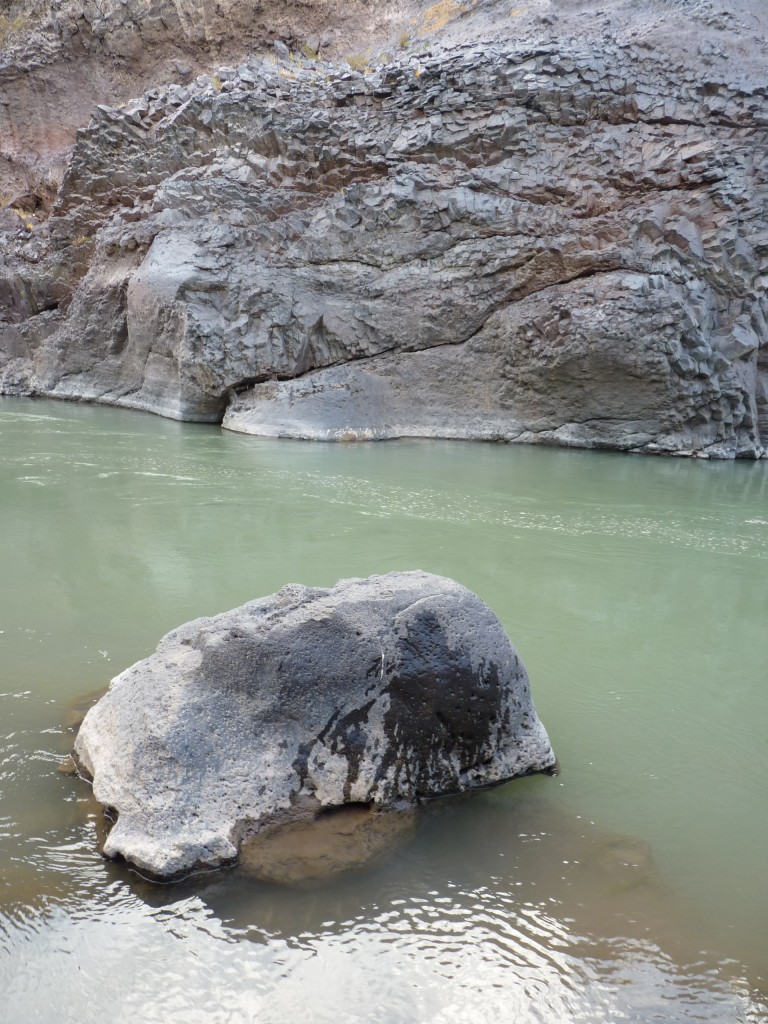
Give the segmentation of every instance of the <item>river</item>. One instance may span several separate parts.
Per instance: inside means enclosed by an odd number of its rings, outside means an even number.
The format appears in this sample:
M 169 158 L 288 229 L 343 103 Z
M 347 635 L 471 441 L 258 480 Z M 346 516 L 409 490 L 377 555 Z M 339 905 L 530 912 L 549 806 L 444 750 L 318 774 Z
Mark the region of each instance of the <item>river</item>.
M 712 463 L 502 445 L 415 441 L 336 445 L 258 439 L 114 409 L 2 398 L 0 409 L 0 1024 L 127 1022 L 174 1024 L 358 1024 L 566 1024 L 570 1022 L 766 1022 L 768 1016 L 768 463 Z M 288 581 L 328 586 L 340 578 L 417 567 L 454 577 L 480 595 L 501 618 L 529 671 L 534 699 L 562 765 L 560 776 L 525 779 L 491 792 L 429 806 L 414 835 L 381 860 L 319 884 L 271 885 L 235 870 L 163 888 L 150 886 L 97 854 L 98 815 L 85 784 L 56 771 L 71 742 L 74 710 L 179 623 L 273 592 Z

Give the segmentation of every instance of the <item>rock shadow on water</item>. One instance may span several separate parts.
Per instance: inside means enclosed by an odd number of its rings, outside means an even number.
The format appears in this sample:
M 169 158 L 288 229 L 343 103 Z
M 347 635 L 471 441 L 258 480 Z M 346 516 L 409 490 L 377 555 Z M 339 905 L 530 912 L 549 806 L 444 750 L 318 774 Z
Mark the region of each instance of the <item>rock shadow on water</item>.
M 652 847 L 641 837 L 612 832 L 573 814 L 543 793 L 541 778 L 479 794 L 445 798 L 419 808 L 417 826 L 398 842 L 391 833 L 384 853 L 350 870 L 287 885 L 267 884 L 241 868 L 201 889 L 199 898 L 227 928 L 258 943 L 276 938 L 298 947 L 335 938 L 343 941 L 380 932 L 413 945 L 416 954 L 452 960 L 462 943 L 481 950 L 484 956 L 518 970 L 555 970 L 575 983 L 594 971 L 610 984 L 637 971 L 634 984 L 647 985 L 649 1001 L 657 998 L 646 970 L 661 972 L 684 998 L 705 1001 L 751 990 L 754 1007 L 765 1002 L 764 979 L 750 976 L 741 964 L 749 962 L 742 951 L 727 946 L 703 949 L 698 911 L 667 883 L 654 862 Z M 352 818 L 332 828 L 354 828 Z
M 109 860 L 104 867 L 125 879 L 142 899 L 154 906 L 168 906 L 194 895 L 240 934 L 256 938 L 265 930 L 288 941 L 310 933 L 342 932 L 350 921 L 402 903 L 433 903 L 435 895 L 449 896 L 453 908 L 475 905 L 479 894 L 495 898 L 498 919 L 539 910 L 565 924 L 570 935 L 582 938 L 656 938 L 666 946 L 698 948 L 693 911 L 665 883 L 654 863 L 650 845 L 640 838 L 606 831 L 574 816 L 536 791 L 538 780 L 530 780 L 522 797 L 508 792 L 522 783 L 486 793 L 448 797 L 405 811 L 378 812 L 363 804 L 312 815 L 295 815 L 243 841 L 240 863 L 225 871 L 201 873 L 163 887 L 151 884 L 124 865 Z
M 104 879 L 140 901 L 171 929 L 179 915 L 208 929 L 210 920 L 219 921 L 222 935 L 263 945 L 277 940 L 299 950 L 373 933 L 414 944 L 414 955 L 434 956 L 444 943 L 467 942 L 517 970 L 542 970 L 542 963 L 554 964 L 567 983 L 579 984 L 583 972 L 595 971 L 609 984 L 636 969 L 652 1003 L 658 996 L 644 970 L 660 970 L 693 1001 L 727 999 L 732 991 L 756 1009 L 744 1020 L 758 1022 L 766 1000 L 763 979 L 750 977 L 741 965 L 742 951 L 729 948 L 702 950 L 697 912 L 667 884 L 654 863 L 651 846 L 640 837 L 611 832 L 569 811 L 543 791 L 545 779 L 533 778 L 479 793 L 442 798 L 406 811 L 378 812 L 365 804 L 320 811 L 308 802 L 278 822 L 243 840 L 239 864 L 223 871 L 203 872 L 163 887 L 140 877 L 123 862 L 103 861 Z M 100 812 L 98 830 L 101 844 L 111 823 Z M 86 809 L 93 827 L 92 801 Z

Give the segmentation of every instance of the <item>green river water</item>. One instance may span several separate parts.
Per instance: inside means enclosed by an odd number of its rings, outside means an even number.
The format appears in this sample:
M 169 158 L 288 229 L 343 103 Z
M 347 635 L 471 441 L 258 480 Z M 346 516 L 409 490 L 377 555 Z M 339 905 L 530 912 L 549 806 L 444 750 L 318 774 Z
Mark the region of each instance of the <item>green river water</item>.
M 3 398 L 0 408 L 0 1024 L 123 1022 L 134 1024 L 353 1024 L 567 1024 L 573 1022 L 766 1022 L 768 1015 L 768 464 L 698 462 L 484 444 L 409 441 L 337 446 L 250 438 L 126 411 Z M 72 742 L 72 707 L 153 648 L 163 633 L 191 618 L 231 608 L 292 581 L 328 586 L 340 578 L 417 567 L 452 576 L 479 594 L 501 618 L 528 669 L 535 701 L 561 763 L 560 776 L 530 778 L 471 798 L 429 805 L 414 836 L 382 860 L 322 883 L 278 887 L 232 871 L 164 888 L 151 887 L 97 854 L 98 815 L 86 785 L 55 770 Z

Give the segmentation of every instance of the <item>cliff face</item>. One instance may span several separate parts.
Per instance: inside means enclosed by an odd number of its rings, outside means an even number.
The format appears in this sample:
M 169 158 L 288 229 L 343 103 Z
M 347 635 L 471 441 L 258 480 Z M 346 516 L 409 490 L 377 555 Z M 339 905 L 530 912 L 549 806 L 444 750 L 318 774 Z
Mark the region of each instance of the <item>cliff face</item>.
M 256 56 L 185 84 L 156 89 L 118 109 L 103 105 L 77 138 L 50 219 L 15 242 L 0 269 L 0 381 L 4 392 L 96 400 L 263 434 L 328 439 L 407 436 L 487 438 L 719 456 L 760 456 L 768 440 L 768 230 L 766 226 L 768 107 L 764 82 L 766 13 L 745 1 L 726 15 L 713 3 L 607 4 L 599 17 L 586 4 L 541 2 L 516 23 L 504 5 L 441 2 L 407 22 L 434 41 L 354 71 L 348 62 Z

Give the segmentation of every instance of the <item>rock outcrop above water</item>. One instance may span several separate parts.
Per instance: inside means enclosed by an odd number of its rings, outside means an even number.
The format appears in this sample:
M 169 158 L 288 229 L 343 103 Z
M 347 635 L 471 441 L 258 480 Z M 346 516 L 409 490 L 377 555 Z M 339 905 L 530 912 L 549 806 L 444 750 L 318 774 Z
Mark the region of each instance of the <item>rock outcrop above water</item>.
M 230 612 L 188 623 L 164 637 L 154 655 L 123 672 L 85 718 L 75 742 L 76 759 L 93 782 L 95 798 L 117 819 L 103 847 L 107 856 L 124 858 L 140 872 L 162 880 L 235 861 L 242 839 L 302 814 L 361 803 L 381 809 L 401 808 L 426 799 L 494 785 L 519 776 L 555 770 L 555 757 L 533 706 L 526 672 L 498 620 L 479 598 L 452 580 L 417 571 L 341 581 L 329 590 L 294 585 Z
M 111 403 L 259 434 L 325 439 L 419 436 L 493 439 L 722 457 L 763 455 L 768 435 L 766 167 L 768 148 L 766 10 L 746 0 L 724 7 L 709 0 L 602 5 L 598 15 L 586 5 L 534 3 L 537 14 L 517 22 L 498 3 L 453 2 L 429 8 L 443 44 L 374 61 L 365 69 L 301 58 L 249 59 L 188 84 L 155 90 L 119 109 L 103 106 L 77 140 L 51 219 L 0 268 L 0 388 L 5 391 Z M 475 41 L 496 26 L 493 43 Z

